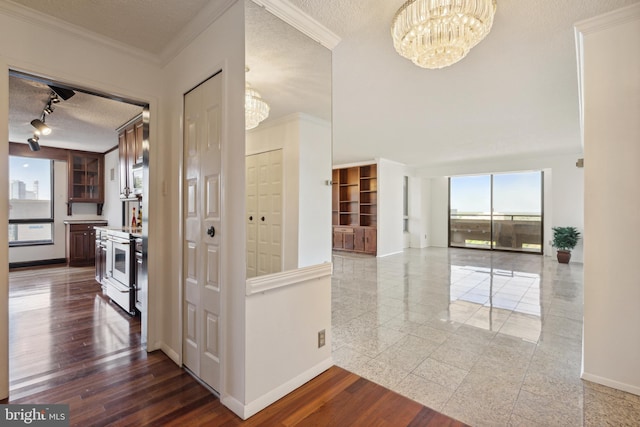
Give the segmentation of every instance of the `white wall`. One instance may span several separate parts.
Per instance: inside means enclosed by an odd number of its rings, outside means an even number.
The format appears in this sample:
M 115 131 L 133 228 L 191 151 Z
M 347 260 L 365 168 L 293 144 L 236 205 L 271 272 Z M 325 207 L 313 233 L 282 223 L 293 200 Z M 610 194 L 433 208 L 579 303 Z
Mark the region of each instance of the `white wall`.
M 250 279 L 246 287 L 251 288 L 251 282 L 258 283 L 269 282 L 276 285 L 285 281 L 292 282 L 284 287 L 253 293 L 247 297 L 247 359 L 246 363 L 247 393 L 244 417 L 252 415 L 316 376 L 333 365 L 331 358 L 331 271 L 329 263 L 289 272 Z M 325 346 L 318 348 L 318 333 L 321 329 L 325 331 Z M 306 280 L 304 271 L 318 271 L 322 273 L 319 277 Z
M 423 248 L 428 246 L 429 223 L 431 215 L 430 211 L 431 187 L 431 181 L 422 177 L 410 176 L 409 181 L 409 247 L 416 248 Z
M 583 202 L 584 196 L 583 169 L 577 168 L 575 164 L 578 158 L 582 157 L 582 153 L 577 153 L 570 155 L 560 155 L 534 158 L 530 157 L 504 159 L 427 168 L 421 169 L 420 174 L 425 177 L 431 177 L 431 216 L 430 234 L 432 238 L 429 245 L 441 247 L 448 247 L 448 176 L 478 174 L 540 170 L 545 171 L 544 188 L 544 251 L 546 255 L 553 255 L 554 251 L 548 243 L 552 236 L 551 226 L 574 226 L 583 232 L 584 218 Z M 583 245 L 581 239 L 577 246 L 572 252 L 572 262 L 583 262 Z
M 436 247 L 448 247 L 448 178 L 446 177 L 429 178 L 431 190 L 430 199 L 430 215 L 428 232 L 428 236 L 430 236 L 429 245 Z
M 588 195 L 585 200 L 585 235 L 583 369 L 582 378 L 640 395 L 640 282 L 637 271 L 637 265 L 640 258 L 640 229 L 637 224 L 640 211 L 640 193 L 637 188 L 640 181 L 640 71 L 640 4 L 575 25 L 581 33 L 582 59 L 585 165 L 585 189 Z
M 332 258 L 331 196 L 332 187 L 326 183 L 332 179 L 332 167 L 331 124 L 324 121 L 305 114 L 300 114 L 300 133 L 299 162 L 300 174 L 298 254 L 298 268 L 327 262 L 331 262 Z
M 377 193 L 378 197 L 377 256 L 385 256 L 403 251 L 404 244 L 403 221 L 403 178 L 405 174 L 406 165 L 386 159 L 381 159 L 377 160 L 378 188 Z

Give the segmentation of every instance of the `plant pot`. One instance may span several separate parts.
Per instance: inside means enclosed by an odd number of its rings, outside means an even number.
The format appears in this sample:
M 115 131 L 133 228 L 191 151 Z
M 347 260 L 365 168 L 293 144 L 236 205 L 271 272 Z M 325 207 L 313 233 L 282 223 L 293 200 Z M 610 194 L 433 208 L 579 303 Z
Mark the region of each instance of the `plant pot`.
M 559 263 L 563 263 L 568 264 L 571 258 L 571 251 L 559 250 L 557 252 L 557 259 Z

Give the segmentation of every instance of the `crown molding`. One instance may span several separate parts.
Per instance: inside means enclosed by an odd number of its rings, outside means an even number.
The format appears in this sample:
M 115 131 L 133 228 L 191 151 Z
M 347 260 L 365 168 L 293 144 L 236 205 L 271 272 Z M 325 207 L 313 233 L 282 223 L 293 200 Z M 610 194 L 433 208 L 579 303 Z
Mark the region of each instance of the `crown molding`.
M 590 34 L 635 20 L 640 19 L 640 3 L 636 3 L 592 18 L 591 18 L 580 21 L 574 24 L 576 31 L 584 35 Z
M 102 45 L 139 59 L 145 60 L 156 65 L 160 65 L 160 58 L 156 55 L 150 53 L 144 50 L 140 49 L 98 34 L 81 27 L 40 12 L 15 3 L 10 0 L 0 1 L 0 13 L 28 24 L 47 28 L 55 32 L 70 34 Z
M 194 40 L 214 22 L 226 12 L 238 0 L 224 0 L 222 1 L 211 2 L 192 19 L 171 41 L 167 46 L 159 55 L 159 61 L 163 66 L 167 64 L 173 59 L 187 46 Z
M 323 25 L 286 0 L 251 0 L 256 4 L 264 8 L 271 13 L 284 21 L 327 48 L 332 50 L 341 42 L 341 38 Z

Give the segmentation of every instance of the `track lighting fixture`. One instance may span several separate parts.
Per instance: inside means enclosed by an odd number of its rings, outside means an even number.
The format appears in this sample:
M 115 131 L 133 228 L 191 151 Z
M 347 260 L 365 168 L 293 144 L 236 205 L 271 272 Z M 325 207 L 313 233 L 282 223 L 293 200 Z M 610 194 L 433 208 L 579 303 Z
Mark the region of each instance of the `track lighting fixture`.
M 51 128 L 45 124 L 45 120 L 46 116 L 52 114 L 54 110 L 54 104 L 58 104 L 61 100 L 67 100 L 76 94 L 74 91 L 69 89 L 48 85 L 51 90 L 49 98 L 42 111 L 40 118 L 32 120 L 30 123 L 36 130 L 33 137 L 28 139 L 29 146 L 32 151 L 36 151 L 40 150 L 39 139 L 39 135 L 47 135 L 51 134 Z
M 29 146 L 32 152 L 33 151 L 39 151 L 40 149 L 39 142 L 38 144 L 39 138 L 37 135 L 34 135 L 33 138 L 29 138 L 28 141 Z
M 48 85 L 55 94 L 60 98 L 65 101 L 75 95 L 74 91 L 69 89 L 51 85 Z
M 35 119 L 31 121 L 31 125 L 35 128 L 36 128 L 36 133 L 38 134 L 45 135 L 49 135 L 51 132 L 51 128 L 46 125 L 44 121 L 44 113 L 42 119 L 43 120 L 37 119 Z

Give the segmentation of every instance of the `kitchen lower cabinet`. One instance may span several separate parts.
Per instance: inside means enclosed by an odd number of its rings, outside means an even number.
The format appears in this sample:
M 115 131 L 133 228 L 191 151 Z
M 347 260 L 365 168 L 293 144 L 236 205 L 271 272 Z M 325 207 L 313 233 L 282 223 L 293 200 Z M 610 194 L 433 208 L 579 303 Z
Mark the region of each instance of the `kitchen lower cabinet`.
M 96 231 L 93 227 L 106 225 L 106 222 L 101 222 L 97 223 L 66 223 L 67 227 L 66 252 L 67 265 L 71 267 L 76 266 L 87 266 L 94 265 L 96 258 Z
M 97 228 L 95 238 L 95 277 L 97 282 L 102 286 L 103 290 L 107 289 L 106 288 L 104 283 L 107 275 L 106 266 L 107 251 L 106 244 L 106 232 Z
M 136 247 L 135 256 L 135 267 L 134 271 L 135 283 L 135 306 L 138 311 L 142 313 L 143 309 L 142 299 L 145 285 L 142 279 L 142 265 L 143 261 L 142 246 L 142 238 L 136 238 L 136 242 L 135 247 Z

